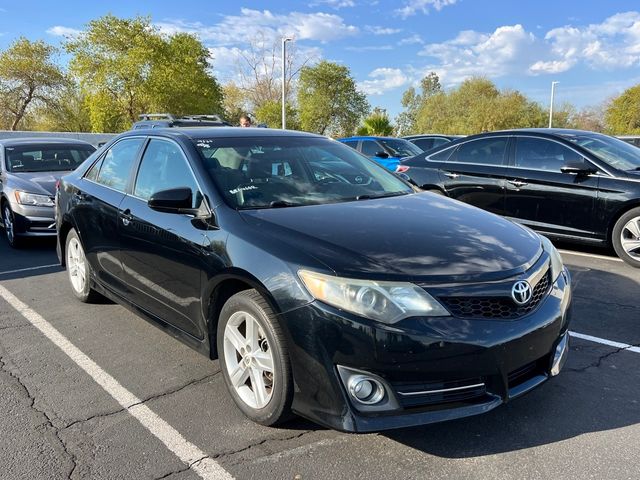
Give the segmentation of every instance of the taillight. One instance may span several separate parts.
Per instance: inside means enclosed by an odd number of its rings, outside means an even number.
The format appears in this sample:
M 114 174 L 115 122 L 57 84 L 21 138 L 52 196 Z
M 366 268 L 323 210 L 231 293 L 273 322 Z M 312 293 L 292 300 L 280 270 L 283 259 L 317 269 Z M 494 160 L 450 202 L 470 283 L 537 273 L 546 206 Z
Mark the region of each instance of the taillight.
M 56 180 L 55 184 L 55 188 L 56 192 L 59 191 L 60 185 L 60 180 L 58 180 L 60 179 Z
M 409 166 L 405 165 L 398 165 L 396 168 L 395 172 L 398 173 L 403 173 L 407 172 L 410 168 Z

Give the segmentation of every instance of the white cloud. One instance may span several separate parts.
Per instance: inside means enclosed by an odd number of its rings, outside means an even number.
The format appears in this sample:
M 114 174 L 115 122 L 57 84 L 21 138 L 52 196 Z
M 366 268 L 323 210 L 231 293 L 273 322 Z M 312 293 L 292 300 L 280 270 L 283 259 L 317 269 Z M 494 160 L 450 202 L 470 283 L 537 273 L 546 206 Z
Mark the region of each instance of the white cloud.
M 308 5 L 312 8 L 319 5 L 326 5 L 337 10 L 342 8 L 349 7 L 355 7 L 356 3 L 352 0 L 316 0 Z
M 394 47 L 391 45 L 381 45 L 379 46 L 363 46 L 359 47 L 355 46 L 351 46 L 345 47 L 345 50 L 355 52 L 379 51 L 388 51 L 393 49 Z
M 400 69 L 388 68 L 376 68 L 367 76 L 372 80 L 366 80 L 358 83 L 358 88 L 367 95 L 381 95 L 388 91 L 405 85 L 408 81 L 407 77 L 402 72 Z
M 222 21 L 214 25 L 206 25 L 200 22 L 187 22 L 178 20 L 155 23 L 164 33 L 186 32 L 198 35 L 202 41 L 213 41 L 218 45 L 230 46 L 239 44 L 258 36 L 274 40 L 285 35 L 294 35 L 296 40 L 312 40 L 319 41 L 324 43 L 357 34 L 359 30 L 355 26 L 345 24 L 343 18 L 337 15 L 319 12 L 315 13 L 309 13 L 291 12 L 285 15 L 275 14 L 267 10 L 262 11 L 242 8 L 240 15 L 224 16 Z
M 564 72 L 568 70 L 573 66 L 572 62 L 565 60 L 557 60 L 553 61 L 538 61 L 533 64 L 529 67 L 529 71 L 533 74 L 552 74 Z
M 399 33 L 403 30 L 401 29 L 396 29 L 387 27 L 377 26 L 366 26 L 365 29 L 366 31 L 375 35 L 390 35 Z
M 424 43 L 424 41 L 420 35 L 416 34 L 415 34 L 408 37 L 404 38 L 398 42 L 398 45 L 401 46 L 407 45 L 422 44 Z
M 405 2 L 405 5 L 401 8 L 395 10 L 395 13 L 403 18 L 406 18 L 420 12 L 427 15 L 431 9 L 438 11 L 442 10 L 444 7 L 455 4 L 457 0 L 410 0 Z
M 442 72 L 448 84 L 458 83 L 470 76 L 477 75 L 485 75 L 491 77 L 498 77 L 526 70 L 530 64 L 525 53 L 537 50 L 536 39 L 534 35 L 526 31 L 520 24 L 500 27 L 490 34 L 471 31 L 460 32 L 454 39 L 440 43 L 427 44 L 419 54 L 425 56 L 437 59 L 440 63 L 427 66 L 426 71 L 436 70 Z
M 77 29 L 72 28 L 63 26 L 54 26 L 46 30 L 46 33 L 56 36 L 60 36 L 68 38 L 75 37 L 82 33 L 82 31 Z

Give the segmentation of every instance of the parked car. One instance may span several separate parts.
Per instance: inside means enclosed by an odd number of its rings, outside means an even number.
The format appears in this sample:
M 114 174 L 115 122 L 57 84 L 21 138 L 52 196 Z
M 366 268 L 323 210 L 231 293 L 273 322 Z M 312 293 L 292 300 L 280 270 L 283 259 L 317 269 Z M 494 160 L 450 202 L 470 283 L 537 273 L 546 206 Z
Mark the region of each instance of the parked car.
M 308 133 L 265 129 L 216 128 L 133 131 L 121 135 L 60 182 L 57 199 L 58 254 L 67 271 L 74 296 L 85 302 L 101 293 L 127 307 L 205 355 L 219 359 L 224 381 L 236 405 L 252 420 L 271 426 L 293 412 L 334 429 L 360 432 L 423 424 L 482 413 L 529 391 L 559 372 L 567 356 L 571 293 L 569 275 L 552 243 L 528 229 L 460 202 L 418 191 L 379 165 L 338 142 Z M 356 172 L 364 181 L 344 176 L 345 171 Z
M 518 221 L 549 237 L 591 244 L 612 245 L 619 257 L 632 266 L 640 267 L 640 150 L 616 138 L 588 131 L 557 129 L 530 129 L 488 133 L 462 139 L 402 163 L 397 169 L 422 188 L 435 191 Z
M 9 246 L 19 247 L 24 237 L 55 236 L 54 207 L 55 182 L 64 174 L 76 168 L 94 152 L 95 148 L 88 143 L 71 139 L 55 138 L 0 139 L 0 207 L 2 223 Z
M 459 135 L 424 134 L 405 136 L 403 138 L 413 143 L 425 152 L 433 149 L 439 146 L 444 145 L 459 138 L 463 138 L 463 136 Z
M 190 115 L 181 117 L 166 113 L 151 114 L 147 113 L 139 115 L 140 121 L 133 123 L 132 130 L 155 128 L 202 127 L 214 127 L 231 126 L 231 124 L 225 121 L 219 115 Z
M 339 141 L 353 148 L 366 156 L 379 163 L 391 171 L 395 171 L 400 160 L 406 158 L 422 153 L 422 150 L 407 140 L 390 137 L 359 136 L 355 137 L 340 138 Z
M 628 135 L 624 136 L 620 136 L 616 137 L 628 143 L 637 147 L 640 147 L 640 136 Z

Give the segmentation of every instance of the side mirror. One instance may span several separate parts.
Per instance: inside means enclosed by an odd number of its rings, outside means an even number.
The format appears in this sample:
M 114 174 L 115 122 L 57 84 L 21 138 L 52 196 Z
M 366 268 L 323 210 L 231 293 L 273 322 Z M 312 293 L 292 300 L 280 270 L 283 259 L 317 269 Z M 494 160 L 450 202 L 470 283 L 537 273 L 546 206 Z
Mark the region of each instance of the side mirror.
M 375 153 L 375 156 L 379 158 L 389 158 L 389 154 L 383 151 L 379 151 Z
M 164 190 L 155 193 L 149 198 L 148 203 L 149 208 L 157 211 L 166 213 L 189 214 L 194 214 L 198 212 L 198 210 L 192 208 L 193 202 L 193 195 L 190 188 L 178 188 L 174 189 Z
M 561 172 L 564 173 L 578 175 L 587 175 L 598 172 L 590 163 L 583 159 L 581 160 L 571 160 L 565 163 L 561 168 Z

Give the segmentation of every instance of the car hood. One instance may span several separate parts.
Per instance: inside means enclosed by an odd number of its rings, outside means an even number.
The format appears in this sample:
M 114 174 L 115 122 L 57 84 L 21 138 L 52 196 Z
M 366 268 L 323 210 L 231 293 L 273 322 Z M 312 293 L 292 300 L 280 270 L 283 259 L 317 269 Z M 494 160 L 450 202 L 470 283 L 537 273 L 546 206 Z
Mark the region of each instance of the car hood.
M 242 218 L 262 234 L 267 234 L 277 238 L 285 247 L 297 248 L 314 257 L 342 276 L 378 278 L 400 278 L 422 281 L 437 277 L 448 280 L 499 279 L 509 277 L 529 268 L 542 252 L 540 238 L 531 231 L 493 214 L 445 197 L 429 193 L 420 193 L 388 198 L 364 200 L 335 204 L 241 211 Z
M 55 184 L 61 177 L 70 172 L 64 171 L 59 172 L 23 172 L 11 173 L 12 187 L 18 190 L 22 190 L 30 193 L 50 195 L 51 196 L 55 195 Z

